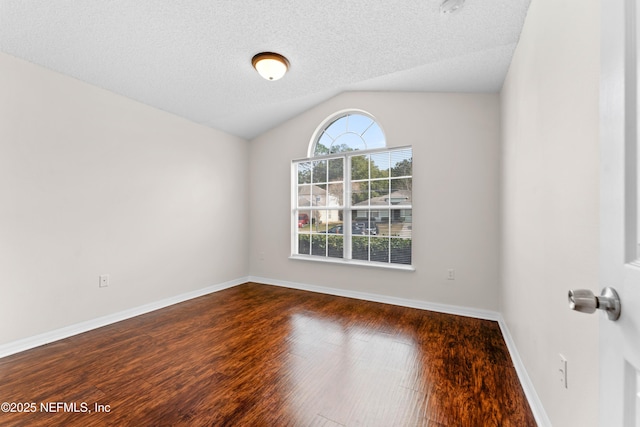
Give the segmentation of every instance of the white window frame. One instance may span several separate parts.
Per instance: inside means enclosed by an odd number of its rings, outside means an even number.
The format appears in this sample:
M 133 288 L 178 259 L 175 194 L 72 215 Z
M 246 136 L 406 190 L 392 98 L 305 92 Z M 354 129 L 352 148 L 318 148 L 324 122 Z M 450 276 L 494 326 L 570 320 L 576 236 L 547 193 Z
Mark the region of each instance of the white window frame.
M 415 271 L 413 264 L 413 234 L 411 238 L 412 265 L 364 260 L 352 259 L 352 231 L 351 226 L 343 227 L 343 258 L 336 258 L 327 256 L 299 254 L 299 245 L 298 214 L 300 210 L 343 210 L 343 224 L 352 224 L 352 210 L 376 210 L 375 206 L 363 207 L 353 207 L 351 201 L 351 157 L 380 153 L 386 153 L 403 150 L 412 149 L 411 146 L 388 147 L 369 150 L 362 150 L 338 153 L 319 156 L 313 156 L 318 135 L 322 133 L 325 127 L 321 125 L 314 135 L 309 151 L 310 157 L 292 161 L 291 172 L 291 225 L 292 229 L 291 236 L 291 252 L 290 259 L 339 264 L 345 264 L 381 268 L 411 271 Z M 302 162 L 309 162 L 334 159 L 343 158 L 343 192 L 342 197 L 343 203 L 339 206 L 327 206 L 303 208 L 298 207 L 298 164 Z M 397 205 L 378 208 L 382 210 L 387 210 L 391 211 L 413 209 L 413 203 L 409 205 Z M 331 115 L 323 124 L 331 123 L 344 114 L 355 113 L 353 109 Z M 390 239 L 396 238 L 389 235 Z M 356 112 L 362 114 L 361 110 Z M 370 117 L 369 113 L 364 113 Z
M 386 142 L 386 135 L 374 116 L 366 111 L 357 109 L 345 109 L 337 112 L 328 117 L 317 127 L 312 136 L 307 153 L 307 159 L 315 158 L 315 152 L 316 146 L 325 130 L 331 126 L 334 122 L 347 115 L 361 115 L 370 118 L 378 127 L 383 134 Z M 365 152 L 370 150 L 361 150 Z M 382 149 L 381 147 L 376 149 Z

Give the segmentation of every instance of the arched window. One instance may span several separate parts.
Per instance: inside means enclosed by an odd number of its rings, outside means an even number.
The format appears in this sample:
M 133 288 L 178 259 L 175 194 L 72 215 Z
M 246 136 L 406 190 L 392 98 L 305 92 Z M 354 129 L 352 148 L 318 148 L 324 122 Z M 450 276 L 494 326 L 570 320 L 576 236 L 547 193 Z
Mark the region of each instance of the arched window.
M 411 147 L 387 148 L 384 132 L 372 115 L 363 111 L 350 110 L 339 112 L 327 118 L 316 130 L 309 145 L 309 158 L 293 161 L 292 258 L 299 258 L 373 265 L 412 265 L 412 172 L 413 160 Z
M 386 141 L 383 131 L 373 117 L 362 111 L 351 111 L 347 112 L 340 112 L 327 119 L 316 131 L 312 139 L 312 156 L 317 156 L 345 152 L 376 149 L 386 147 Z

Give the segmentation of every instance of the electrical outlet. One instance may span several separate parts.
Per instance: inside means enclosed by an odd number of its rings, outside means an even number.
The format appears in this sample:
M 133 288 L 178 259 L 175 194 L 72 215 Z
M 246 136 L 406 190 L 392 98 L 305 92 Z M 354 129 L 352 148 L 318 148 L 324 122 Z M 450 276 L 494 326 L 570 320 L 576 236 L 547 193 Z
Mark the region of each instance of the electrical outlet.
M 561 354 L 559 354 L 558 374 L 560 382 L 561 382 L 565 389 L 568 388 L 568 384 L 567 379 L 568 381 L 567 371 L 568 363 L 566 357 Z
M 447 280 L 455 280 L 455 270 L 453 269 L 448 269 L 447 274 Z
M 110 286 L 109 285 L 109 276 L 108 274 L 104 274 L 99 276 L 99 287 L 101 288 Z

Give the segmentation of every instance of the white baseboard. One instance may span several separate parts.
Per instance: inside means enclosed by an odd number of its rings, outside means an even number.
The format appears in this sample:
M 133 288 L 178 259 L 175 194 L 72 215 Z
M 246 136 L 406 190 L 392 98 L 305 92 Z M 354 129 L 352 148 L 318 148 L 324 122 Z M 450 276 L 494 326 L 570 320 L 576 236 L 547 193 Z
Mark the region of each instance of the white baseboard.
M 244 277 L 204 288 L 140 306 L 86 321 L 13 342 L 6 344 L 0 346 L 0 358 L 4 357 L 85 332 L 160 309 L 195 298 L 230 288 L 249 281 L 248 277 Z
M 537 423 L 539 427 L 551 427 L 552 425 L 532 382 L 520 357 L 516 346 L 504 319 L 500 313 L 498 322 L 515 368 L 521 384 Z
M 160 309 L 195 298 L 226 289 L 248 282 L 252 282 L 350 298 L 438 312 L 495 321 L 498 322 L 521 384 L 537 423 L 541 427 L 551 426 L 550 421 L 527 373 L 508 328 L 501 314 L 493 311 L 400 298 L 376 294 L 270 279 L 262 277 L 250 276 L 226 282 L 140 306 L 55 330 L 6 344 L 0 346 L 0 358 L 4 357 L 98 328 Z
M 253 282 L 314 292 L 375 302 L 439 312 L 496 321 L 500 318 L 500 314 L 494 311 L 442 304 L 388 296 L 378 294 L 347 290 L 285 281 L 253 276 L 249 276 L 249 280 Z
M 551 427 L 551 423 L 530 379 L 504 319 L 499 312 L 458 306 L 406 299 L 369 293 L 332 288 L 271 279 L 260 277 L 250 276 L 249 280 L 253 282 L 296 289 L 369 301 L 420 309 L 438 312 L 495 321 L 499 324 L 500 328 L 522 387 L 534 416 L 539 427 Z

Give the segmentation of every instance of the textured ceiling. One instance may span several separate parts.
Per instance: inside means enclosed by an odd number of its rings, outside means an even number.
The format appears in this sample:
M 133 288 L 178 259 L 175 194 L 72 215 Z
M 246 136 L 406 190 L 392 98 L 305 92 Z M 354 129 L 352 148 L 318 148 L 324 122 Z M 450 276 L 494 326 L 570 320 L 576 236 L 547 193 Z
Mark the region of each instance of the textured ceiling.
M 328 98 L 347 90 L 389 90 L 412 91 L 497 92 L 501 88 L 523 25 L 530 0 L 467 0 L 463 8 L 452 14 L 440 14 L 440 0 L 389 0 L 377 2 L 365 0 L 299 0 L 287 2 L 258 0 L 0 0 L 0 51 L 4 52 L 202 124 L 250 139 Z M 274 51 L 285 55 L 291 62 L 290 72 L 281 80 L 272 83 L 259 77 L 251 65 L 253 55 L 262 51 Z

